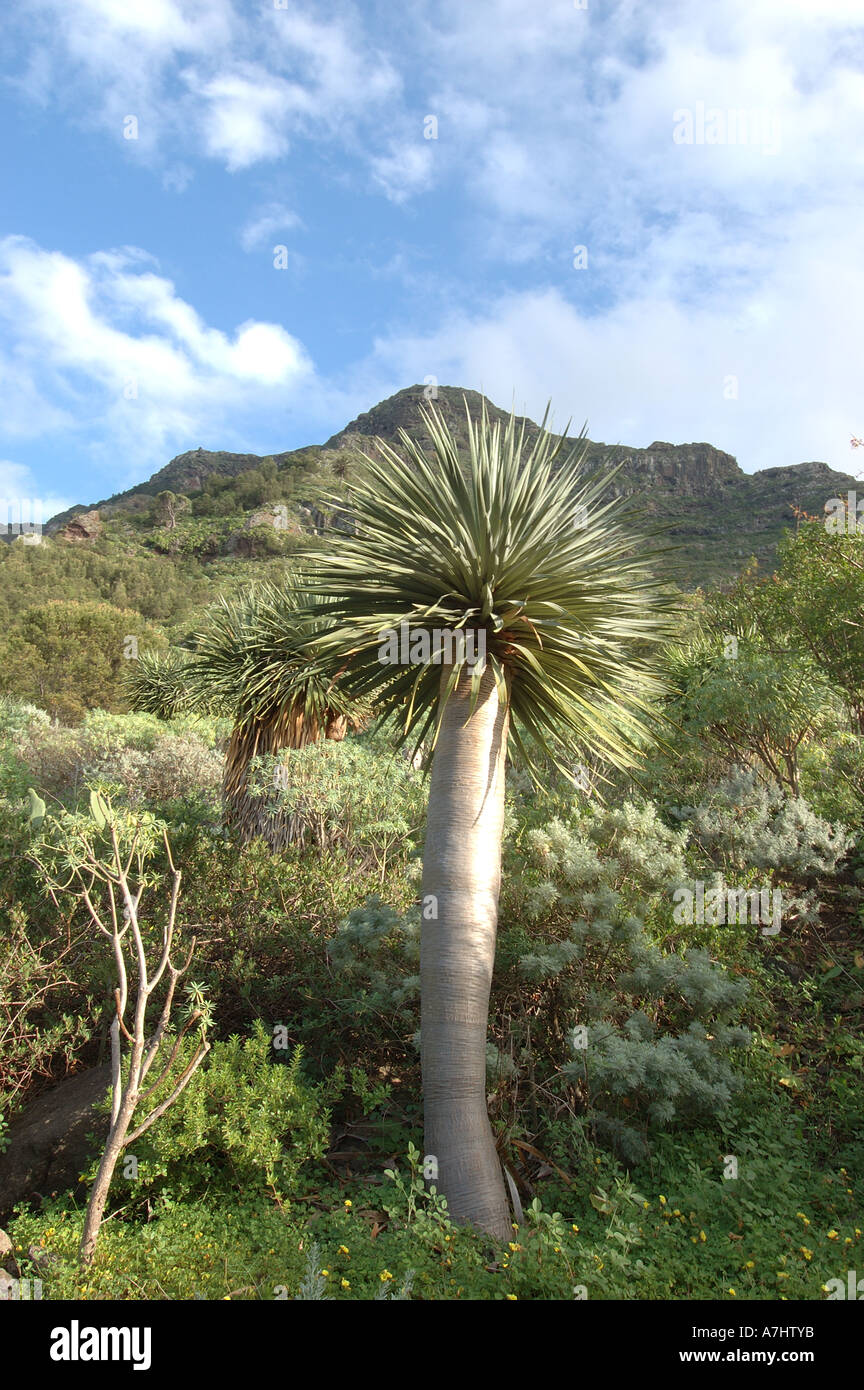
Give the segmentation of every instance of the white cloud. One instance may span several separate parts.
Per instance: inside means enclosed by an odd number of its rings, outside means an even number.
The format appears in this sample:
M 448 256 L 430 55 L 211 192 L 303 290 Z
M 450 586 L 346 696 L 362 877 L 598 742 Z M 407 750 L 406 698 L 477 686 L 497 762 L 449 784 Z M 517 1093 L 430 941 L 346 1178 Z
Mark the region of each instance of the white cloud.
M 6 530 L 10 521 L 14 524 L 31 523 L 42 525 L 54 515 L 74 505 L 75 499 L 52 493 L 41 493 L 39 485 L 28 466 L 10 460 L 0 459 L 0 530 Z
M 438 88 L 427 109 L 441 114 L 437 163 L 462 176 L 463 214 L 473 206 L 472 244 L 493 261 L 516 263 L 535 288 L 481 299 L 483 283 L 462 287 L 472 307 L 448 314 L 435 331 L 384 334 L 363 370 L 389 386 L 434 375 L 439 381 L 484 388 L 505 405 L 514 394 L 535 415 L 551 394 L 560 417 L 588 418 L 593 437 L 644 445 L 655 439 L 708 440 L 735 453 L 746 470 L 818 458 L 853 472 L 848 440 L 861 418 L 857 372 L 864 307 L 864 279 L 860 266 L 860 198 L 864 159 L 864 89 L 859 81 L 864 32 L 858 1 L 732 0 L 722 7 L 620 1 L 586 15 L 560 0 L 533 11 L 515 0 L 491 0 L 481 8 L 443 0 L 422 28 L 426 70 Z M 780 137 L 772 154 L 761 144 L 680 146 L 673 143 L 673 112 L 700 104 L 777 116 Z M 571 268 L 575 244 L 589 249 L 588 270 Z M 738 400 L 723 399 L 723 381 L 738 376 Z
M 277 325 L 250 321 L 240 326 L 234 344 L 226 344 L 226 351 L 220 362 L 221 370 L 239 380 L 266 385 L 295 384 L 312 369 L 300 344 Z
M 680 304 L 662 277 L 656 290 L 648 283 L 602 313 L 582 311 L 556 288 L 507 295 L 481 312 L 453 315 L 434 333 L 380 338 L 365 368 L 366 378 L 387 388 L 434 376 L 438 382 L 484 390 L 498 404 L 516 407 L 538 419 L 550 397 L 559 427 L 570 417 L 578 428 L 586 418 L 592 439 L 643 447 L 658 439 L 679 443 L 707 441 L 735 455 L 746 472 L 816 459 L 853 474 L 860 467 L 849 446 L 850 435 L 864 432 L 864 411 L 860 398 L 860 346 L 864 285 L 856 228 L 833 229 L 820 213 L 804 214 L 789 229 L 789 240 L 757 288 L 739 294 L 733 307 L 723 300 Z M 737 380 L 737 398 L 725 398 L 730 377 Z
M 343 7 L 341 13 L 325 21 L 301 12 L 293 3 L 290 10 L 274 11 L 271 16 L 272 61 L 279 67 L 282 62 L 300 79 L 304 80 L 317 115 L 323 116 L 329 111 L 337 121 L 349 110 L 375 105 L 401 92 L 401 81 L 392 62 L 376 48 L 365 31 L 359 7 Z
M 251 10 L 230 0 L 209 0 L 205 7 L 192 0 L 150 0 L 132 5 L 123 0 L 23 0 L 17 19 L 31 58 L 20 87 L 38 102 L 69 101 L 74 119 L 104 127 L 119 140 L 126 115 L 136 115 L 140 131 L 129 152 L 148 159 L 198 154 L 220 162 L 231 172 L 285 156 L 296 136 L 336 137 L 356 146 L 354 123 L 398 93 L 402 83 L 389 59 L 370 44 L 357 10 L 351 6 L 324 20 L 293 5 L 289 11 L 261 5 Z
M 104 128 L 116 141 L 122 139 L 124 117 L 135 114 L 139 123 L 138 140 L 125 142 L 128 154 L 153 158 L 162 143 L 169 144 L 172 157 L 193 128 L 175 68 L 181 56 L 213 65 L 239 35 L 238 22 L 231 0 L 211 0 L 203 7 L 186 0 L 154 0 L 131 5 L 124 0 L 78 0 L 71 6 L 63 0 L 25 0 L 14 16 L 30 52 L 30 62 L 18 85 L 41 104 L 68 104 L 76 122 Z
M 427 26 L 428 65 L 440 81 L 442 109 L 450 101 L 454 114 L 448 125 L 448 148 L 457 147 L 467 198 L 475 197 L 480 224 L 504 223 L 499 246 L 507 253 L 506 224 L 522 229 L 535 256 L 536 228 L 549 248 L 590 223 L 608 244 L 615 226 L 638 230 L 651 212 L 661 211 L 668 222 L 689 214 L 696 203 L 723 221 L 727 236 L 736 236 L 735 217 L 768 213 L 768 221 L 801 202 L 804 189 L 814 198 L 832 197 L 841 183 L 864 172 L 864 95 L 859 74 L 864 29 L 849 31 L 855 5 L 786 5 L 784 0 L 734 0 L 723 6 L 614 4 L 591 19 L 561 1 L 533 14 L 514 0 L 493 0 L 485 7 L 462 6 L 458 0 L 443 0 L 437 23 Z M 701 102 L 724 109 L 759 109 L 778 118 L 782 137 L 777 155 L 765 155 L 762 147 L 721 146 L 681 147 L 672 143 L 673 111 Z M 477 114 L 459 119 L 459 99 L 482 94 L 488 106 L 486 129 L 478 128 Z
M 26 378 L 31 407 L 29 432 L 34 435 L 62 427 L 97 433 L 104 452 L 122 456 L 136 481 L 142 467 L 177 444 L 187 448 L 189 439 L 221 429 L 232 435 L 246 416 L 311 389 L 314 371 L 302 345 L 279 324 L 247 321 L 229 335 L 204 323 L 195 309 L 178 296 L 172 283 L 148 268 L 151 258 L 133 248 L 93 255 L 81 263 L 22 238 L 0 241 L 0 319 L 5 319 L 21 377 Z
M 275 159 L 288 151 L 287 127 L 290 115 L 308 109 L 308 97 L 300 87 L 269 76 L 265 71 L 248 68 L 241 72 L 225 73 L 203 82 L 193 70 L 184 74 L 187 85 L 201 106 L 200 124 L 206 154 L 223 161 L 230 173 L 263 160 Z
M 274 236 L 288 232 L 302 226 L 301 219 L 294 211 L 281 204 L 270 203 L 245 223 L 240 232 L 240 241 L 244 251 L 251 252 L 269 244 Z
M 127 0 L 78 0 L 75 16 L 79 25 L 92 36 L 99 33 L 123 36 L 152 48 L 170 48 L 191 46 L 196 40 L 195 26 L 183 13 L 182 7 L 172 0 L 148 0 L 147 5 L 129 5 Z M 70 28 L 70 38 L 75 41 L 81 29 Z
M 394 203 L 401 203 L 430 187 L 433 181 L 433 142 L 418 143 L 406 140 L 392 145 L 388 153 L 371 159 L 371 168 L 374 179 Z
M 242 325 L 231 337 L 207 326 L 152 266 L 127 260 L 78 263 L 43 253 L 20 271 L 22 338 L 5 364 L 11 376 L 6 421 L 12 431 L 83 418 L 81 376 L 116 394 L 119 362 L 156 384 L 160 410 L 140 408 L 146 438 L 175 437 L 212 407 L 224 421 L 239 389 L 264 392 L 302 378 L 319 405 L 360 404 L 425 375 L 486 389 L 506 404 L 514 389 L 534 413 L 551 393 L 561 415 L 587 416 L 595 437 L 646 444 L 656 437 L 711 440 L 737 454 L 746 469 L 820 457 L 849 469 L 848 434 L 864 430 L 856 375 L 864 302 L 858 247 L 864 151 L 863 31 L 860 0 L 726 0 L 723 6 L 616 0 L 579 12 L 569 0 L 487 0 L 481 7 L 456 0 L 361 6 L 346 0 L 329 9 L 244 7 L 227 0 L 157 0 L 133 7 L 118 0 L 28 0 L 24 13 L 42 17 L 42 49 L 24 79 L 35 98 L 47 103 L 61 93 L 117 134 L 124 113 L 141 113 L 141 153 L 174 161 L 169 177 L 179 187 L 195 154 L 237 171 L 292 155 L 301 139 L 336 143 L 333 177 L 400 203 L 448 183 L 427 241 L 381 255 L 411 297 L 407 329 L 384 336 L 370 356 L 342 372 L 355 383 L 345 396 L 304 374 L 302 350 L 278 325 Z M 759 145 L 676 145 L 672 113 L 701 104 L 726 110 L 762 110 L 780 121 L 776 152 Z M 296 211 L 274 203 L 250 212 L 239 234 L 244 250 L 256 249 L 295 227 Z M 438 141 L 423 140 L 423 115 L 439 117 Z M 739 400 L 723 400 L 722 380 L 738 375 Z M 571 268 L 576 244 L 589 247 L 588 270 Z M 429 330 L 433 306 L 462 302 Z M 517 275 L 521 293 L 508 292 L 501 266 Z M 116 429 L 116 407 L 105 409 L 104 430 Z

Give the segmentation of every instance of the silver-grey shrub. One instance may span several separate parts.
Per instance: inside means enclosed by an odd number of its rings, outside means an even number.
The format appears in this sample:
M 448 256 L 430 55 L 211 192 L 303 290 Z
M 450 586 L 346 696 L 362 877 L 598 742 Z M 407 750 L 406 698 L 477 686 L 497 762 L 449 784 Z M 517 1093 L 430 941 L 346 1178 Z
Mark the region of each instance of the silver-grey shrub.
M 761 781 L 752 770 L 739 769 L 732 776 L 710 788 L 698 807 L 680 808 L 679 813 L 694 843 L 709 859 L 725 868 L 739 870 L 754 868 L 796 875 L 833 873 L 854 843 L 854 838 L 842 824 L 828 822 L 817 815 L 803 798 L 786 796 L 779 788 Z

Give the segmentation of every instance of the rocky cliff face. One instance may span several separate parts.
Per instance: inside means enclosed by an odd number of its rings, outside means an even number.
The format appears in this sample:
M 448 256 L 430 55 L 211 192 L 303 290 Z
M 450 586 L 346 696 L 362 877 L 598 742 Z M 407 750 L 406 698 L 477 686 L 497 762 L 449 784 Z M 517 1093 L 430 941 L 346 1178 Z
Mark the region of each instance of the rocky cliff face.
M 685 587 L 730 579 L 752 555 L 768 570 L 784 528 L 794 528 L 796 508 L 821 517 L 827 500 L 856 486 L 854 478 L 817 461 L 745 474 L 734 457 L 705 442 L 677 444 L 659 440 L 642 449 L 585 441 L 585 467 L 601 473 L 622 465 L 609 487 L 620 497 L 632 499 L 636 523 L 662 527 L 670 551 L 662 563 Z M 421 385 L 414 385 L 363 414 L 327 442 L 330 449 L 371 448 L 376 434 L 398 448 L 398 429 L 429 443 L 420 410 L 428 404 Z M 474 418 L 479 415 L 482 399 L 479 393 L 439 386 L 436 404 L 459 439 L 465 439 L 465 402 Z M 505 421 L 508 413 L 487 402 L 490 418 Z M 525 419 L 526 435 L 533 436 L 539 427 Z
M 414 385 L 395 394 L 359 416 L 325 443 L 324 448 L 342 450 L 356 447 L 367 449 L 376 436 L 394 446 L 398 446 L 399 430 L 403 429 L 427 448 L 431 442 L 423 420 L 423 411 L 435 406 L 457 439 L 463 440 L 467 437 L 466 404 L 473 419 L 480 417 L 483 398 L 478 392 L 454 387 L 438 387 L 435 397 L 426 394 L 432 389 L 419 385 Z M 487 400 L 487 411 L 493 420 L 507 421 L 508 413 Z M 525 417 L 518 417 L 520 425 L 524 421 L 528 433 L 535 436 L 539 427 Z
M 721 495 L 725 490 L 745 476 L 732 456 L 706 443 L 679 445 L 655 442 L 645 450 L 633 450 L 628 453 L 625 471 L 643 487 L 664 487 L 679 495 L 691 497 L 704 497 Z

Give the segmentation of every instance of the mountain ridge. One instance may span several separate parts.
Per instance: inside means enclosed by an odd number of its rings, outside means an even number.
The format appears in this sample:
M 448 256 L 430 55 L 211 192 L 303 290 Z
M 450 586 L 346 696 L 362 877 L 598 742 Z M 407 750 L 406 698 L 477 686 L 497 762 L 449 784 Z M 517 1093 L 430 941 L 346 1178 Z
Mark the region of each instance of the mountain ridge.
M 613 495 L 637 498 L 639 515 L 663 525 L 672 544 L 681 547 L 688 567 L 702 566 L 707 579 L 731 577 L 751 553 L 768 565 L 784 528 L 795 525 L 795 509 L 822 515 L 827 498 L 855 487 L 858 480 L 819 461 L 777 466 L 750 474 L 743 472 L 735 457 L 705 441 L 679 444 L 656 440 L 646 447 L 615 446 L 568 434 L 567 442 L 584 450 L 584 466 L 588 473 L 621 466 L 609 485 Z M 466 405 L 473 420 L 479 416 L 484 396 L 467 388 L 440 386 L 434 390 L 415 383 L 366 410 L 324 442 L 269 455 L 195 449 L 177 455 L 145 481 L 97 503 L 78 504 L 51 518 L 44 531 L 55 536 L 77 515 L 98 512 L 101 519 L 146 512 L 159 492 L 168 490 L 199 498 L 216 480 L 237 479 L 272 462 L 301 513 L 315 508 L 314 499 L 297 499 L 298 480 L 320 473 L 337 482 L 347 476 L 359 451 L 375 451 L 378 437 L 398 450 L 403 429 L 423 447 L 431 445 L 422 410 L 434 403 L 459 441 L 467 441 Z M 541 426 L 526 416 L 515 417 L 530 441 Z M 485 398 L 491 420 L 505 422 L 510 414 Z

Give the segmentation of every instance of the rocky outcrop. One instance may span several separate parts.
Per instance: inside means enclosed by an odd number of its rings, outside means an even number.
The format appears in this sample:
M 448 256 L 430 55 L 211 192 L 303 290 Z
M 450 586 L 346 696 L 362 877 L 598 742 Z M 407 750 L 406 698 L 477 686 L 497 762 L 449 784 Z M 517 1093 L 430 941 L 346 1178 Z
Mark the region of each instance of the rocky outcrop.
M 746 477 L 732 456 L 706 443 L 675 445 L 663 442 L 654 442 L 648 448 L 624 450 L 602 445 L 594 446 L 589 452 L 589 464 L 597 470 L 611 469 L 617 461 L 623 460 L 623 467 L 611 486 L 620 495 L 627 495 L 644 490 L 661 490 L 674 496 L 700 498 L 721 497 Z
M 259 508 L 251 512 L 244 524 L 244 529 L 248 531 L 261 526 L 267 526 L 281 533 L 298 533 L 301 529 L 293 510 L 284 502 L 276 502 Z
M 100 1137 L 108 1132 L 107 1117 L 97 1114 L 92 1107 L 105 1096 L 110 1083 L 110 1068 L 107 1064 L 68 1078 L 40 1096 L 9 1124 L 8 1147 L 0 1156 L 0 1217 L 6 1217 L 16 1204 L 23 1201 L 34 1201 L 77 1185 L 80 1175 L 93 1155 L 94 1145 L 87 1136 L 95 1133 L 97 1151 Z
M 71 542 L 89 542 L 95 540 L 102 532 L 103 524 L 98 510 L 94 510 L 77 513 L 58 533 L 61 538 Z

